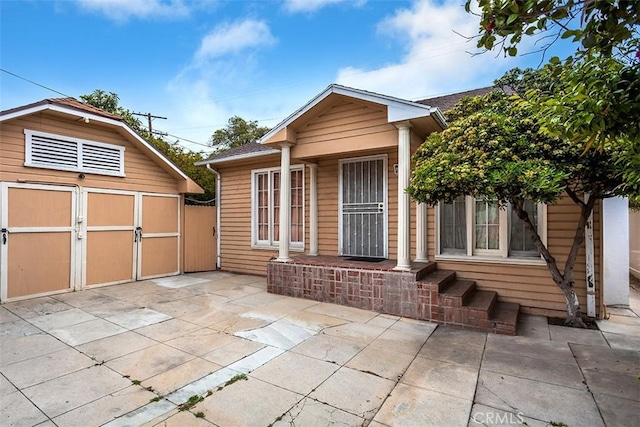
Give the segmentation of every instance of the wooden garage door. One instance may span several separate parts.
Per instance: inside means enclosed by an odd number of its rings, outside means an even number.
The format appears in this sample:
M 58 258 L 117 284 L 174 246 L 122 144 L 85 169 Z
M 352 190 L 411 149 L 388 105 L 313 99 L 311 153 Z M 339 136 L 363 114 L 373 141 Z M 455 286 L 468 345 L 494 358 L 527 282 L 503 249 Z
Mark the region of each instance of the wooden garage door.
M 116 193 L 97 190 L 85 190 L 86 233 L 85 254 L 85 285 L 91 285 L 124 282 L 134 280 L 136 273 L 135 263 L 136 251 L 136 245 L 135 238 L 137 198 L 136 193 L 120 192 Z
M 0 238 L 2 263 L 1 286 L 1 300 L 66 290 L 74 287 L 76 280 L 75 246 L 76 240 L 75 214 L 76 210 L 76 188 L 72 187 L 2 183 L 2 234 Z
M 179 249 L 180 197 L 176 195 L 143 194 L 140 195 L 139 216 L 139 228 L 138 263 L 138 279 L 144 279 L 170 275 L 179 273 Z

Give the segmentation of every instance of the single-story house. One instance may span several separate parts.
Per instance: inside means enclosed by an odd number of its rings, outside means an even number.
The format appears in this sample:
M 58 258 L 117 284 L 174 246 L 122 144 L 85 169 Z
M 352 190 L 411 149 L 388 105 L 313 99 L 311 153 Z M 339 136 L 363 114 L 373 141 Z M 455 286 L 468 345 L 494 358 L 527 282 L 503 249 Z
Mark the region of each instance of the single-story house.
M 464 197 L 454 203 L 433 208 L 413 202 L 404 191 L 409 182 L 412 154 L 431 132 L 442 130 L 447 124 L 442 111 L 452 107 L 462 96 L 488 93 L 489 88 L 415 102 L 333 84 L 328 87 L 257 141 L 222 153 L 201 162 L 219 175 L 218 217 L 221 222 L 219 237 L 219 268 L 230 271 L 267 275 L 269 292 L 273 292 L 502 333 L 514 333 L 518 311 L 564 317 L 565 300 L 516 216 L 485 201 Z M 577 293 L 589 316 L 603 317 L 603 244 L 602 205 L 597 205 L 593 214 L 592 233 L 580 254 L 575 271 Z M 552 206 L 530 206 L 544 240 L 556 258 L 562 263 L 571 245 L 579 210 L 568 198 Z
M 103 285 L 177 274 L 182 272 L 184 193 L 203 193 L 200 187 L 117 116 L 70 98 L 51 99 L 0 112 L 0 301 L 4 302 Z

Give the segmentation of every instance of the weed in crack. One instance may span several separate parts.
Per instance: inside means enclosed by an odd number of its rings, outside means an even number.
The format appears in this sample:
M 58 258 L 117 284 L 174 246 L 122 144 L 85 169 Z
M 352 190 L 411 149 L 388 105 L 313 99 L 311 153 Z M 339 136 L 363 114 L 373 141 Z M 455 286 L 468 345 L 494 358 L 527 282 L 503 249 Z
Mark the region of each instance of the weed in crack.
M 198 395 L 192 395 L 186 402 L 178 406 L 178 410 L 181 411 L 185 411 L 190 409 L 194 407 L 194 406 L 205 399 L 202 396 Z

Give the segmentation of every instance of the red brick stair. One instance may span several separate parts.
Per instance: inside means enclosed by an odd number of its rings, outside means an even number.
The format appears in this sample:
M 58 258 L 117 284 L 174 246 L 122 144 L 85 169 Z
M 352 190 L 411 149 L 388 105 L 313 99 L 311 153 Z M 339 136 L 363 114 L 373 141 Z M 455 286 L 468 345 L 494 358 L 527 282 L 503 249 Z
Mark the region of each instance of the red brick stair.
M 456 326 L 488 332 L 515 336 L 519 311 L 519 304 L 503 302 L 498 301 L 497 292 L 477 290 L 475 280 L 457 279 L 455 271 L 432 269 L 418 281 L 419 289 L 431 290 L 431 298 L 430 315 L 431 319 L 443 324 Z

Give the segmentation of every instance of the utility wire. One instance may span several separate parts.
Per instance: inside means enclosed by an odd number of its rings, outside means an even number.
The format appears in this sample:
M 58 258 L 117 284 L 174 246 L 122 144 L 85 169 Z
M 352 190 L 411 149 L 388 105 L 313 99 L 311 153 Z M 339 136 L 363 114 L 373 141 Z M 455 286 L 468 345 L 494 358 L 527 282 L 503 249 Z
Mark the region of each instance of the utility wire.
M 0 68 L 0 72 L 1 71 L 8 74 L 25 81 L 40 87 L 58 94 L 63 96 L 73 98 L 73 97 L 64 93 L 60 92 L 56 90 L 23 77 L 4 69 Z

